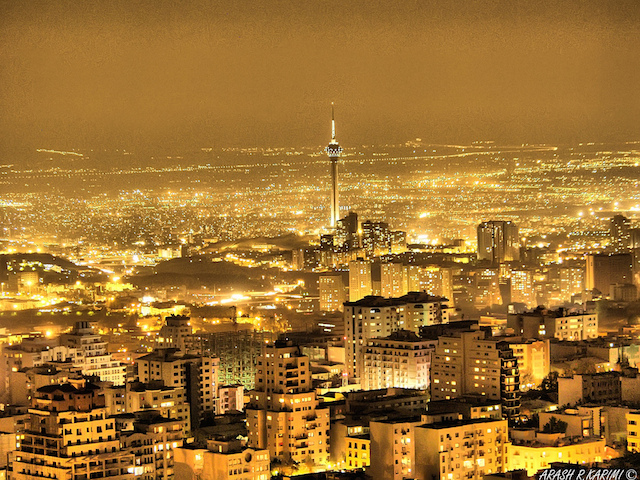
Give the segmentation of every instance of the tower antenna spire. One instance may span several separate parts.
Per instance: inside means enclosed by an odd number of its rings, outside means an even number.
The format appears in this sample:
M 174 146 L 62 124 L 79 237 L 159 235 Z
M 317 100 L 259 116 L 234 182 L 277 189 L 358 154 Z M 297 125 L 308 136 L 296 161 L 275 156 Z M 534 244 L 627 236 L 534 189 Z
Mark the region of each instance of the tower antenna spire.
M 332 101 L 331 105 L 332 113 L 332 142 L 335 142 L 336 138 L 335 120 L 334 113 L 334 104 Z

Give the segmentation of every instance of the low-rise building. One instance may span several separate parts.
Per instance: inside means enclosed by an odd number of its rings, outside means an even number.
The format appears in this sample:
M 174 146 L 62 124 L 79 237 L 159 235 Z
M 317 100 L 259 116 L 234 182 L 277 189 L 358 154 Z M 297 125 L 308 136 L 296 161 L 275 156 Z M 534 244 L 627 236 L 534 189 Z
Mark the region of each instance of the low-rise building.
M 371 442 L 369 432 L 369 424 L 368 420 L 364 419 L 362 421 L 340 420 L 332 422 L 330 436 L 331 440 L 330 449 L 330 459 L 337 469 L 344 470 L 356 470 L 365 468 L 370 465 L 371 453 Z
M 628 451 L 635 453 L 640 452 L 640 411 L 630 411 L 626 416 L 627 422 L 627 447 Z
M 566 428 L 565 435 L 569 437 L 600 437 L 604 435 L 604 422 L 603 409 L 605 407 L 595 405 L 591 406 L 579 406 L 575 408 L 567 408 L 563 410 L 548 412 L 539 412 L 539 425 L 543 430 L 545 425 L 553 423 L 552 419 L 566 423 Z
M 225 385 L 223 386 L 219 386 L 218 393 L 218 414 L 221 415 L 231 412 L 240 412 L 244 410 L 244 385 Z
M 618 372 L 604 372 L 606 373 L 574 375 L 570 377 L 558 377 L 558 404 L 561 406 L 572 406 L 584 403 L 611 404 L 617 404 L 621 402 L 622 398 L 620 375 Z
M 598 313 L 568 311 L 564 309 L 552 310 L 538 308 L 527 312 L 507 315 L 507 327 L 513 330 L 515 334 L 527 339 L 545 339 L 556 338 L 560 340 L 581 340 L 594 339 L 598 337 Z
M 531 430 L 523 431 L 512 430 L 510 434 L 511 438 L 511 444 L 507 446 L 508 469 L 512 470 L 525 469 L 530 477 L 542 470 L 548 468 L 554 463 L 569 463 L 582 464 L 586 466 L 602 462 L 605 454 L 605 439 L 598 437 L 566 437 L 561 433 L 542 433 Z
M 271 479 L 269 451 L 264 449 L 255 449 L 244 446 L 237 440 L 227 441 L 209 440 L 206 449 L 188 447 L 176 448 L 175 453 L 176 469 L 186 473 L 183 477 L 188 476 L 202 480 L 267 480 Z

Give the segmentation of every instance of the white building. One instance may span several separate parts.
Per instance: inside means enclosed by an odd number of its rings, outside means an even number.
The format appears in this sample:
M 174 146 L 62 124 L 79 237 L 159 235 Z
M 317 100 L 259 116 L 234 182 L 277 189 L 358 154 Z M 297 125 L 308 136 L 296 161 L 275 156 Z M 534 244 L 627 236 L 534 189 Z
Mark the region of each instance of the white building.
M 425 293 L 412 292 L 404 296 L 397 298 L 367 297 L 357 301 L 345 303 L 344 317 L 345 325 L 345 358 L 347 370 L 350 376 L 359 378 L 363 375 L 362 355 L 370 339 L 390 336 L 394 331 L 406 330 L 418 333 L 421 327 L 449 322 L 448 310 L 442 297 L 434 297 Z
M 432 340 L 423 340 L 414 333 L 407 331 L 395 331 L 389 337 L 370 339 L 364 352 L 364 373 L 362 379 L 363 390 L 371 390 L 389 388 L 427 389 L 429 386 L 431 355 L 435 348 L 436 342 Z
M 114 360 L 107 350 L 107 343 L 100 334 L 95 331 L 95 327 L 91 323 L 84 321 L 76 323 L 72 332 L 60 335 L 60 345 L 77 350 L 76 359 L 76 365 L 81 367 L 83 375 L 99 377 L 101 381 L 111 382 L 115 385 L 123 385 L 126 380 L 126 365 Z

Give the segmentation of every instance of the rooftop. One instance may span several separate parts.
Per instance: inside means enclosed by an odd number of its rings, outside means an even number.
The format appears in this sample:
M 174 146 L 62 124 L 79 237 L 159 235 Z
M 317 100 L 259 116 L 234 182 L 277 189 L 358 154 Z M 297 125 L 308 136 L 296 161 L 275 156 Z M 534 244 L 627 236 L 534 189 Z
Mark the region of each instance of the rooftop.
M 352 302 L 345 302 L 345 306 L 370 307 L 383 307 L 398 306 L 410 304 L 444 302 L 448 301 L 445 297 L 433 296 L 423 292 L 409 292 L 408 294 L 395 298 L 387 298 L 379 296 L 366 296 L 359 300 Z

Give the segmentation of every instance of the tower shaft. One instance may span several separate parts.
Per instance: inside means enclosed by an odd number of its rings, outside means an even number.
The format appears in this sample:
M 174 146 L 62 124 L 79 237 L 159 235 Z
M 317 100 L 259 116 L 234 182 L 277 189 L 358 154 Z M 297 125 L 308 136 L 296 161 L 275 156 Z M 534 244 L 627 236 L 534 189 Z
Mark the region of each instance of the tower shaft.
M 330 227 L 335 228 L 339 219 L 339 207 L 338 184 L 338 157 L 331 157 L 331 187 L 330 210 L 331 208 Z

